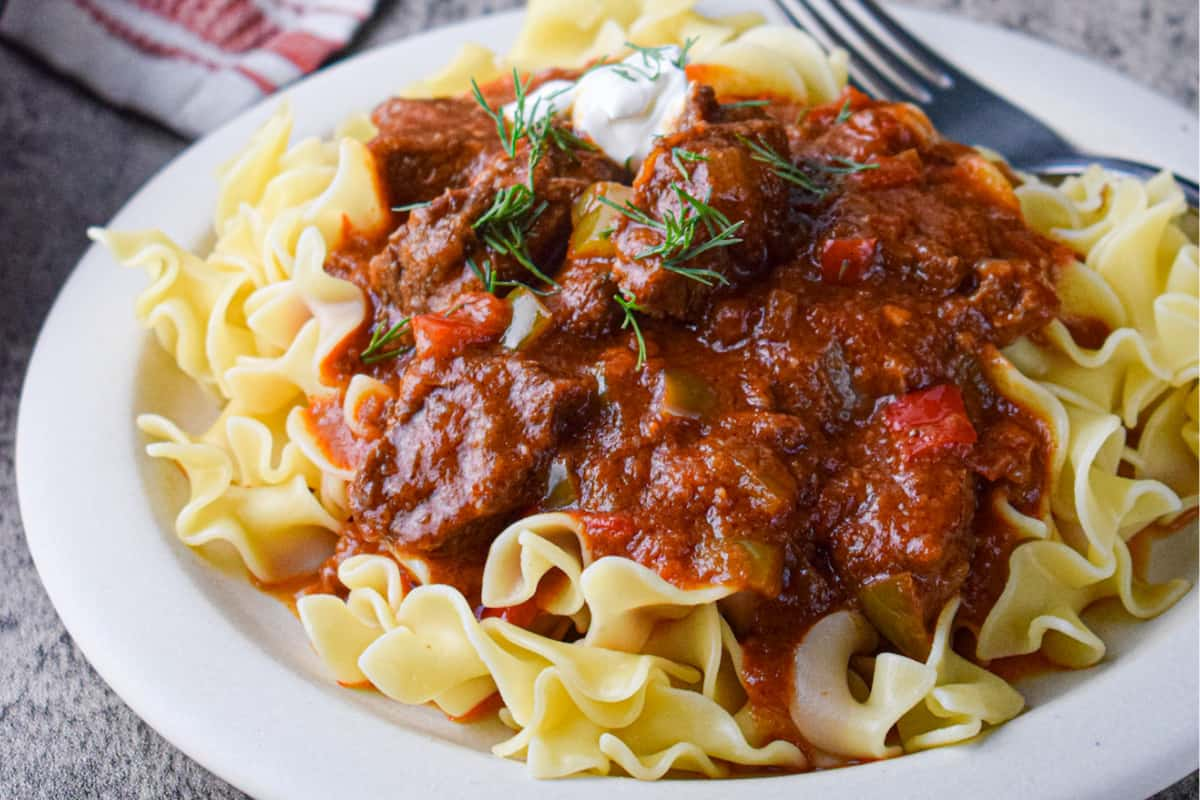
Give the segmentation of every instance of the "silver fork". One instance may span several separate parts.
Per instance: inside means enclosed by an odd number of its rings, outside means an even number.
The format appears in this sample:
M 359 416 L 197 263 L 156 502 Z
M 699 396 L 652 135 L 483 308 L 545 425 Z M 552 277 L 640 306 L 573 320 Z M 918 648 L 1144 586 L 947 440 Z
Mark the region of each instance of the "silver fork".
M 839 47 L 850 53 L 850 74 L 854 83 L 869 94 L 891 100 L 913 102 L 921 107 L 940 131 L 949 138 L 973 145 L 982 145 L 1004 154 L 1017 169 L 1045 176 L 1077 174 L 1089 164 L 1098 163 L 1107 169 L 1145 179 L 1159 173 L 1159 167 L 1126 159 L 1086 153 L 1033 116 L 976 82 L 912 35 L 873 0 L 857 0 L 857 14 L 842 0 L 827 0 L 821 5 L 808 0 L 773 0 L 795 25 L 804 29 L 828 49 Z M 1197 207 L 1200 196 L 1196 182 L 1174 175 L 1190 206 Z M 877 30 L 892 40 L 890 44 L 882 40 Z

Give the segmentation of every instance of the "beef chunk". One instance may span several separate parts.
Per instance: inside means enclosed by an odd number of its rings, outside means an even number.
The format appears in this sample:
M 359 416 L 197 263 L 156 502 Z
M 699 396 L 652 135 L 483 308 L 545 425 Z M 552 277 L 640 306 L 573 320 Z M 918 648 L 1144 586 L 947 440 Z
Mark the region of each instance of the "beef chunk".
M 557 277 L 562 290 L 546 298 L 557 325 L 575 335 L 594 338 L 613 332 L 619 322 L 620 310 L 613 298 L 618 290 L 607 262 L 591 260 L 569 261 Z
M 555 377 L 533 363 L 514 356 L 470 353 L 450 361 L 416 360 L 404 379 L 402 393 L 386 431 L 368 453 L 351 486 L 350 501 L 355 518 L 369 530 L 376 531 L 397 551 L 455 551 L 468 548 L 496 534 L 512 515 L 536 502 L 545 488 L 545 472 L 567 421 L 584 405 L 590 393 L 585 382 Z
M 965 328 L 1000 346 L 1004 346 L 1027 334 L 1039 329 L 1053 319 L 1058 309 L 1058 298 L 1050 279 L 1051 270 L 1044 264 L 1038 265 L 1023 259 L 985 259 L 976 266 L 973 276 L 973 289 L 968 295 L 955 297 L 945 304 L 944 314 L 954 319 Z
M 865 430 L 852 452 L 851 461 L 824 483 L 814 520 L 817 537 L 825 542 L 834 566 L 844 584 L 856 592 L 877 581 L 902 575 L 912 583 L 919 621 L 930 624 L 947 600 L 957 593 L 967 574 L 974 547 L 973 523 L 976 497 L 975 477 L 960 449 L 945 449 L 928 452 L 917 458 L 906 457 L 902 435 L 888 427 L 881 412 Z
M 471 97 L 454 98 L 418 99 L 394 98 L 380 105 L 371 117 L 380 131 L 369 146 L 376 160 L 390 204 L 394 206 L 424 201 L 437 196 L 448 188 L 467 185 L 474 165 L 500 149 L 494 122 Z
M 516 259 L 488 248 L 473 224 L 490 208 L 497 192 L 528 180 L 526 143 L 512 160 L 501 151 L 494 154 L 476 170 L 468 187 L 449 190 L 428 206 L 413 211 L 406 223 L 391 235 L 388 246 L 372 260 L 369 271 L 371 282 L 377 290 L 407 311 L 416 312 L 439 308 L 442 301 L 465 288 L 480 287 L 472 271 L 465 265 L 468 256 L 478 264 L 488 261 L 501 279 L 537 282 L 537 278 Z M 601 155 L 586 151 L 567 152 L 550 147 L 537 164 L 534 180 L 536 203 L 546 203 L 523 233 L 529 258 L 542 272 L 553 275 L 563 256 L 571 225 L 570 212 L 573 201 L 593 182 L 618 178 L 622 169 Z
M 779 124 L 766 119 L 724 124 L 701 124 L 663 139 L 643 165 L 635 185 L 634 204 L 659 221 L 672 214 L 681 217 L 698 215 L 680 191 L 715 208 L 732 222 L 742 222 L 735 235 L 741 242 L 729 247 L 715 247 L 680 262 L 689 247 L 664 255 L 644 255 L 664 242 L 662 231 L 624 218 L 614 238 L 619 255 L 615 270 L 621 289 L 636 296 L 639 303 L 649 314 L 687 319 L 695 317 L 721 283 L 735 284 L 757 274 L 787 250 L 787 192 L 784 182 L 766 165 L 756 159 L 746 140 L 786 154 L 788 145 Z M 699 223 L 690 247 L 700 246 L 715 235 L 705 222 Z M 703 282 L 673 270 L 672 266 L 707 271 Z M 681 148 L 697 155 L 692 160 L 673 159 L 674 148 Z M 689 175 L 685 180 L 677 161 L 684 166 Z

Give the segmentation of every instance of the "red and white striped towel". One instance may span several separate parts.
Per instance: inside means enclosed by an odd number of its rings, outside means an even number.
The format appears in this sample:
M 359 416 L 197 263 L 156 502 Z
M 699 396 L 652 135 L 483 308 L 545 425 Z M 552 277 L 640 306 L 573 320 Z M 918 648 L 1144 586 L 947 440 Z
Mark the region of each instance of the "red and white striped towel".
M 0 4 L 0 33 L 30 49 L 58 69 L 73 76 L 111 102 L 143 112 L 187 136 L 197 136 L 219 125 L 248 105 L 315 68 L 343 46 L 373 10 L 378 0 L 10 0 Z

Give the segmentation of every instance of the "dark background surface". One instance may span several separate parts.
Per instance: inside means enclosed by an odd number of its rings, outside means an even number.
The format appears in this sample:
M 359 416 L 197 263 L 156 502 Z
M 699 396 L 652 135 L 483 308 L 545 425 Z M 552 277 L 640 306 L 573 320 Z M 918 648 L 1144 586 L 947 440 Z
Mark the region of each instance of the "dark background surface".
M 0 584 L 0 798 L 126 798 L 179 797 L 240 798 L 241 794 L 178 751 L 137 718 L 92 670 L 66 633 L 41 585 L 26 547 L 16 500 L 12 455 L 20 384 L 38 330 L 59 287 L 86 248 L 85 228 L 108 220 L 128 197 L 188 143 L 157 125 L 106 105 L 7 44 L 0 45 L 0 284 L 7 288 L 0 296 Z M 908 0 L 912 5 L 943 10 L 1028 33 L 1106 63 L 1195 111 L 1197 104 L 1197 3 L 1193 0 Z M 384 2 L 353 45 L 352 52 L 456 20 L 518 5 L 510 0 L 445 0 Z M 1195 773 L 1157 796 L 1158 800 L 1197 798 Z M 1177 776 L 1163 775 L 1164 786 Z

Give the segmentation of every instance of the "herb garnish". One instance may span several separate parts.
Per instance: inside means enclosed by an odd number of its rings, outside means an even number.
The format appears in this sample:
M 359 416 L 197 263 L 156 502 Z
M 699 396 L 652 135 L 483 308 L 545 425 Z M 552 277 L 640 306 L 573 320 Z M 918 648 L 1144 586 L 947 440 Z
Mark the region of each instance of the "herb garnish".
M 879 163 L 858 162 L 848 158 L 840 156 L 835 156 L 831 158 L 836 166 L 825 164 L 815 163 L 814 167 L 819 170 L 833 174 L 854 174 L 864 171 L 879 168 Z
M 852 114 L 850 106 L 850 98 L 847 97 L 834 121 L 834 126 L 839 125 L 846 121 Z
M 498 288 L 523 288 L 536 295 L 545 296 L 553 293 L 537 289 L 519 280 L 500 279 L 490 259 L 484 259 L 482 264 L 477 264 L 469 255 L 466 259 L 466 264 L 484 285 L 485 291 L 496 296 Z
M 515 96 L 513 117 L 511 127 L 508 119 L 502 108 L 494 109 L 487 102 L 474 78 L 471 79 L 472 92 L 477 102 L 495 122 L 498 136 L 509 158 L 515 158 L 517 143 L 529 133 L 531 120 L 536 120 L 541 98 L 536 101 L 532 109 L 526 109 L 527 94 L 529 82 L 522 82 L 515 66 L 512 72 Z
M 540 124 L 545 126 L 545 131 L 539 135 L 542 140 L 548 139 L 561 150 L 570 154 L 575 149 L 591 151 L 597 151 L 598 147 L 593 143 L 581 138 L 571 130 L 565 127 L 556 126 L 552 125 L 553 113 L 547 113 Z
M 621 206 L 602 196 L 598 198 L 601 202 L 618 211 L 635 222 L 660 232 L 664 238 L 660 244 L 637 253 L 634 258 L 639 260 L 656 255 L 663 259 L 661 267 L 708 286 L 719 283 L 727 286 L 728 280 L 720 273 L 709 269 L 688 267 L 685 263 L 711 250 L 734 245 L 743 241 L 735 235 L 745 221 L 731 222 L 725 215 L 706 202 L 689 194 L 679 183 L 672 183 L 671 187 L 679 198 L 681 206 L 679 211 L 666 211 L 661 220 L 654 218 L 628 200 Z M 712 238 L 695 245 L 696 229 L 702 222 Z
M 764 99 L 751 99 L 724 103 L 719 104 L 722 109 L 732 109 L 756 107 L 761 107 L 769 105 L 769 101 Z
M 814 181 L 812 177 L 771 148 L 760 135 L 757 142 L 753 141 L 738 133 L 737 138 L 752 151 L 754 160 L 765 164 L 783 180 L 819 196 L 823 196 L 827 190 Z
M 813 176 L 776 152 L 759 136 L 755 142 L 739 134 L 737 138 L 751 150 L 753 159 L 765 164 L 782 179 L 822 198 L 831 187 L 817 183 Z M 878 168 L 880 164 L 860 162 L 841 156 L 831 157 L 832 164 L 811 161 L 806 164 L 810 170 L 833 175 L 847 175 Z
M 620 329 L 632 328 L 637 342 L 638 356 L 635 368 L 640 369 L 644 366 L 646 359 L 646 347 L 644 337 L 634 312 L 645 311 L 642 307 L 638 305 L 636 296 L 628 292 L 614 294 L 613 298 L 622 309 L 624 313 L 624 318 L 621 324 Z
M 408 212 L 431 205 L 432 200 L 428 200 L 397 206 L 391 208 L 391 211 L 398 213 Z
M 364 364 L 371 365 L 398 356 L 411 349 L 411 346 L 403 346 L 389 350 L 383 350 L 405 333 L 410 326 L 411 317 L 406 317 L 386 330 L 378 326 L 373 332 L 369 344 L 360 354 L 360 359 Z
M 557 288 L 558 284 L 534 263 L 528 251 L 527 233 L 548 205 L 546 200 L 532 206 L 533 194 L 525 184 L 519 184 L 499 191 L 491 208 L 472 225 L 486 246 L 497 253 L 509 255 L 540 280 Z M 527 196 L 519 190 L 528 191 L 529 206 L 522 200 L 510 202 L 509 198 L 519 193 L 523 198 Z M 521 209 L 520 213 L 514 213 L 513 207 Z M 500 196 L 507 193 L 506 198 Z
M 654 46 L 641 46 L 628 41 L 624 43 L 625 47 L 641 56 L 641 65 L 624 62 L 602 63 L 593 68 L 607 67 L 619 76 L 634 83 L 639 77 L 649 81 L 655 81 L 661 76 L 664 64 L 668 63 L 679 69 L 686 68 L 690 51 L 699 40 L 695 37 L 688 37 L 675 58 L 668 58 L 667 52 L 675 47 L 674 45 Z
M 476 100 L 496 122 L 498 135 L 509 158 L 515 157 L 520 138 L 527 138 L 529 145 L 526 182 L 502 188 L 496 192 L 491 206 L 472 223 L 472 228 L 488 248 L 497 253 L 509 255 L 540 280 L 557 287 L 557 283 L 536 266 L 528 250 L 527 233 L 548 205 L 547 201 L 537 202 L 534 187 L 534 176 L 548 138 L 556 145 L 568 150 L 576 141 L 581 146 L 590 146 L 571 133 L 554 127 L 552 123 L 555 110 L 551 103 L 545 115 L 538 117 L 542 97 L 537 99 L 530 108 L 526 106 L 528 83 L 522 83 L 514 67 L 513 78 L 516 95 L 511 129 L 503 110 L 492 110 L 473 80 L 472 85 Z
M 682 147 L 676 146 L 671 149 L 671 158 L 672 162 L 685 180 L 690 180 L 690 176 L 683 162 L 707 162 L 709 157 Z

